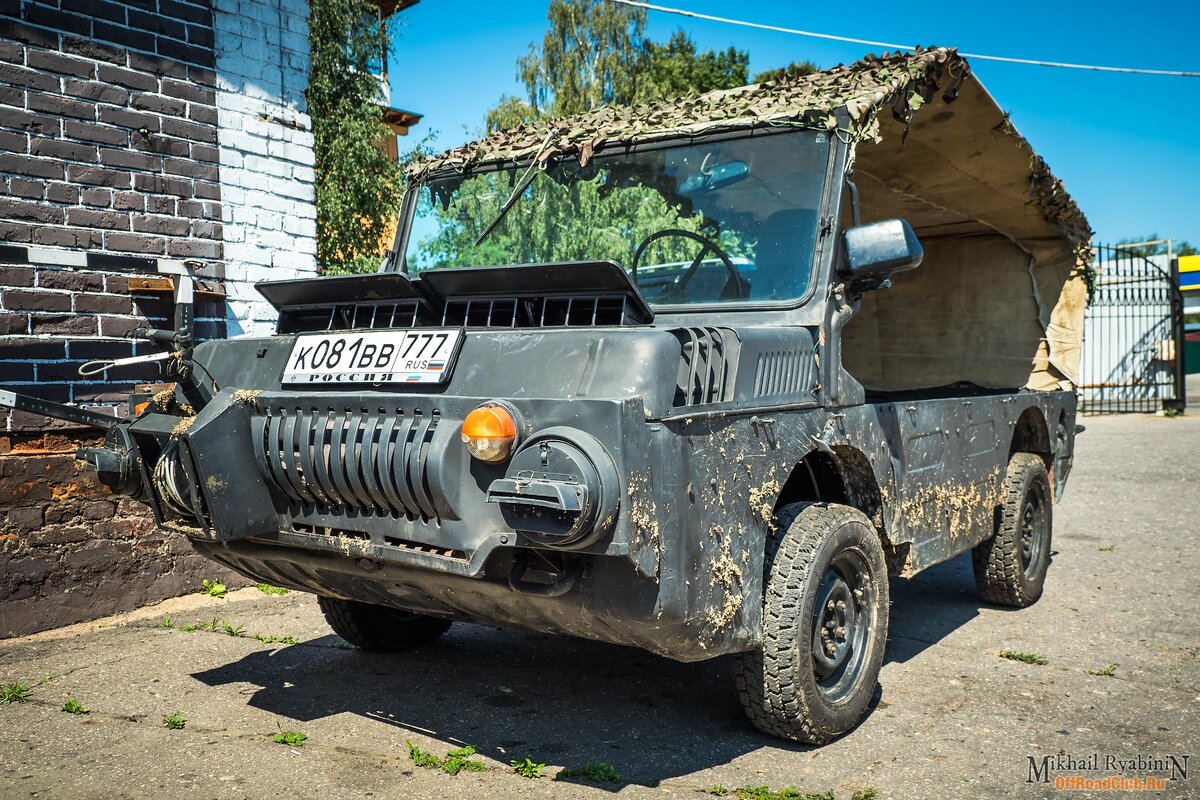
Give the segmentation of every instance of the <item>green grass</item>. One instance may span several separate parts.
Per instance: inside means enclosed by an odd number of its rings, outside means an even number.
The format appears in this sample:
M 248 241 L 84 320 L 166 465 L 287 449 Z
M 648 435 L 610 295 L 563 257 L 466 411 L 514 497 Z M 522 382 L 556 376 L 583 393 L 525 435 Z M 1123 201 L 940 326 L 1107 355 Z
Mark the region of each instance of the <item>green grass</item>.
M 215 598 L 224 598 L 228 590 L 226 585 L 216 580 L 203 579 L 202 582 L 202 587 L 199 592 Z
M 31 690 L 29 686 L 22 682 L 15 682 L 11 684 L 0 686 L 0 702 L 6 704 L 27 702 L 27 695 Z
M 183 729 L 187 721 L 184 715 L 180 710 L 163 716 L 163 724 L 165 728 L 173 730 Z
M 875 800 L 878 798 L 879 794 L 878 790 L 873 787 L 867 786 L 854 792 L 852 796 L 851 800 Z
M 1119 665 L 1116 663 L 1108 663 L 1106 666 L 1099 670 L 1086 670 L 1087 674 L 1095 676 L 1106 677 L 1110 677 L 1114 676 L 1116 669 Z
M 221 631 L 228 635 L 244 639 L 245 635 L 244 626 L 235 626 L 231 623 L 227 622 L 222 623 Z
M 69 697 L 62 706 L 61 711 L 77 715 L 84 715 L 89 713 L 90 709 L 82 705 L 75 697 Z
M 278 643 L 285 644 L 298 644 L 298 640 L 292 636 L 278 636 L 270 635 L 256 634 L 251 637 L 262 643 L 269 644 L 274 644 Z
M 286 595 L 289 591 L 287 588 L 275 586 L 264 583 L 257 583 L 256 588 L 263 593 L 269 595 Z
M 535 763 L 528 756 L 520 760 L 514 760 L 510 762 L 514 773 L 523 777 L 533 779 L 540 778 L 546 765 L 543 763 Z
M 273 742 L 293 747 L 302 747 L 308 737 L 305 733 L 297 731 L 282 731 L 273 737 Z
M 732 791 L 723 785 L 715 785 L 706 789 L 705 793 L 716 796 L 728 796 Z
M 605 762 L 591 762 L 581 766 L 562 769 L 555 775 L 555 780 L 562 780 L 574 778 L 587 780 L 594 783 L 620 783 L 620 776 L 612 765 Z
M 444 759 L 423 750 L 410 742 L 406 741 L 410 757 L 415 766 L 434 769 L 440 769 L 450 775 L 456 775 L 463 771 L 478 772 L 485 771 L 488 767 L 481 761 L 473 761 L 469 758 L 477 753 L 476 749 L 470 745 L 449 751 Z
M 160 624 L 160 627 L 166 629 L 173 629 L 175 626 L 168 614 L 164 614 L 164 616 Z
M 818 794 L 802 793 L 796 787 L 792 786 L 779 790 L 772 790 L 765 786 L 751 786 L 747 785 L 733 791 L 740 800 L 835 800 L 834 792 L 827 792 Z
M 1044 665 L 1048 664 L 1048 659 L 1044 656 L 1038 654 L 1019 651 L 1005 650 L 997 654 L 1001 657 L 1007 659 L 1035 665 Z
M 1163 413 L 1166 418 L 1177 418 L 1183 416 L 1184 413 L 1182 409 L 1176 408 L 1168 408 L 1164 409 Z

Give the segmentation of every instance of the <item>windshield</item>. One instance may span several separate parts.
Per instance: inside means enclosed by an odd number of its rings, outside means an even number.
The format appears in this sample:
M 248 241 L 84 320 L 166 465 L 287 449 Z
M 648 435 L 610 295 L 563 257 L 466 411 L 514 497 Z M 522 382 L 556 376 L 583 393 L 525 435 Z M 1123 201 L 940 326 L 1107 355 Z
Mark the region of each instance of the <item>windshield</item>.
M 700 304 L 800 300 L 807 292 L 811 275 L 819 206 L 828 153 L 827 134 L 809 131 L 790 132 L 598 155 L 583 167 L 573 155 L 538 166 L 435 177 L 420 188 L 405 253 L 409 273 L 432 268 L 612 260 L 629 272 L 647 300 L 654 305 Z

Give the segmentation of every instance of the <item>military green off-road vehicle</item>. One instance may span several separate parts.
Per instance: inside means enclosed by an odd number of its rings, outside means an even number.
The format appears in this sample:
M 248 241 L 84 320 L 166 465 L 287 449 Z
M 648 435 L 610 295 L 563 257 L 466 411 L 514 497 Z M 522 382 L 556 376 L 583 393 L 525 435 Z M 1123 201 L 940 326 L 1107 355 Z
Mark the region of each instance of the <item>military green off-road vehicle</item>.
M 378 274 L 265 283 L 258 288 L 279 311 L 278 335 L 192 344 L 184 301 L 177 331 L 141 333 L 174 349 L 179 386 L 132 419 L 109 425 L 108 446 L 86 454 L 111 486 L 148 502 L 163 526 L 186 535 L 201 553 L 254 579 L 317 594 L 333 629 L 356 646 L 383 651 L 431 641 L 459 620 L 561 633 L 635 646 L 684 662 L 735 654 L 738 693 L 753 724 L 770 734 L 819 744 L 846 732 L 863 716 L 876 685 L 888 631 L 889 575 L 906 577 L 970 549 L 982 600 L 1020 608 L 1039 599 L 1050 559 L 1052 506 L 1072 463 L 1080 321 L 1086 290 L 1088 223 L 955 52 L 936 49 L 650 107 L 604 108 L 575 119 L 499 133 L 413 166 L 397 243 Z

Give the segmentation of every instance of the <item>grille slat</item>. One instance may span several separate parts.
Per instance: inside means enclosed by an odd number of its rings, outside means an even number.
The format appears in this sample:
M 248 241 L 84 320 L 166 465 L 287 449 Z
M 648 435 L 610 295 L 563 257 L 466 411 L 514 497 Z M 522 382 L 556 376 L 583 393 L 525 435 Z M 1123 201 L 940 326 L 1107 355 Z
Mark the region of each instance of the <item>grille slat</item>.
M 251 421 L 262 474 L 269 483 L 304 512 L 357 510 L 366 514 L 436 521 L 437 511 L 427 477 L 427 453 L 437 429 L 440 416 L 436 409 L 431 412 L 356 408 L 285 408 L 273 406 L 263 408 L 261 415 Z
M 681 357 L 674 406 L 679 407 L 725 402 L 732 398 L 733 390 L 731 355 L 726 335 L 735 336 L 730 332 L 710 327 L 681 328 L 672 331 L 681 344 Z
M 445 301 L 441 325 L 490 328 L 541 327 L 589 327 L 631 324 L 627 299 L 623 296 L 596 295 L 566 296 L 482 298 L 450 298 Z

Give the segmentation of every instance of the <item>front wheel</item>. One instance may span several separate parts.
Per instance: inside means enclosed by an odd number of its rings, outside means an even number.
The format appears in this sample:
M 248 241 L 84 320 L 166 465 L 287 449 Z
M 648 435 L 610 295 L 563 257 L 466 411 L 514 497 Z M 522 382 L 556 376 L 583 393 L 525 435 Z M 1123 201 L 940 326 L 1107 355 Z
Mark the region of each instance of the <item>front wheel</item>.
M 741 702 L 752 723 L 764 733 L 795 741 L 821 745 L 850 730 L 864 714 L 876 687 L 887 637 L 889 599 L 886 564 L 878 534 L 863 512 L 847 506 L 821 503 L 794 503 L 783 508 L 775 517 L 775 529 L 768 540 L 765 566 L 762 649 L 736 655 L 736 677 Z
M 384 606 L 354 601 L 318 596 L 318 604 L 327 622 L 336 634 L 352 645 L 365 651 L 383 653 L 397 652 L 413 646 L 432 643 L 448 630 L 451 625 L 449 621 L 423 616 Z

